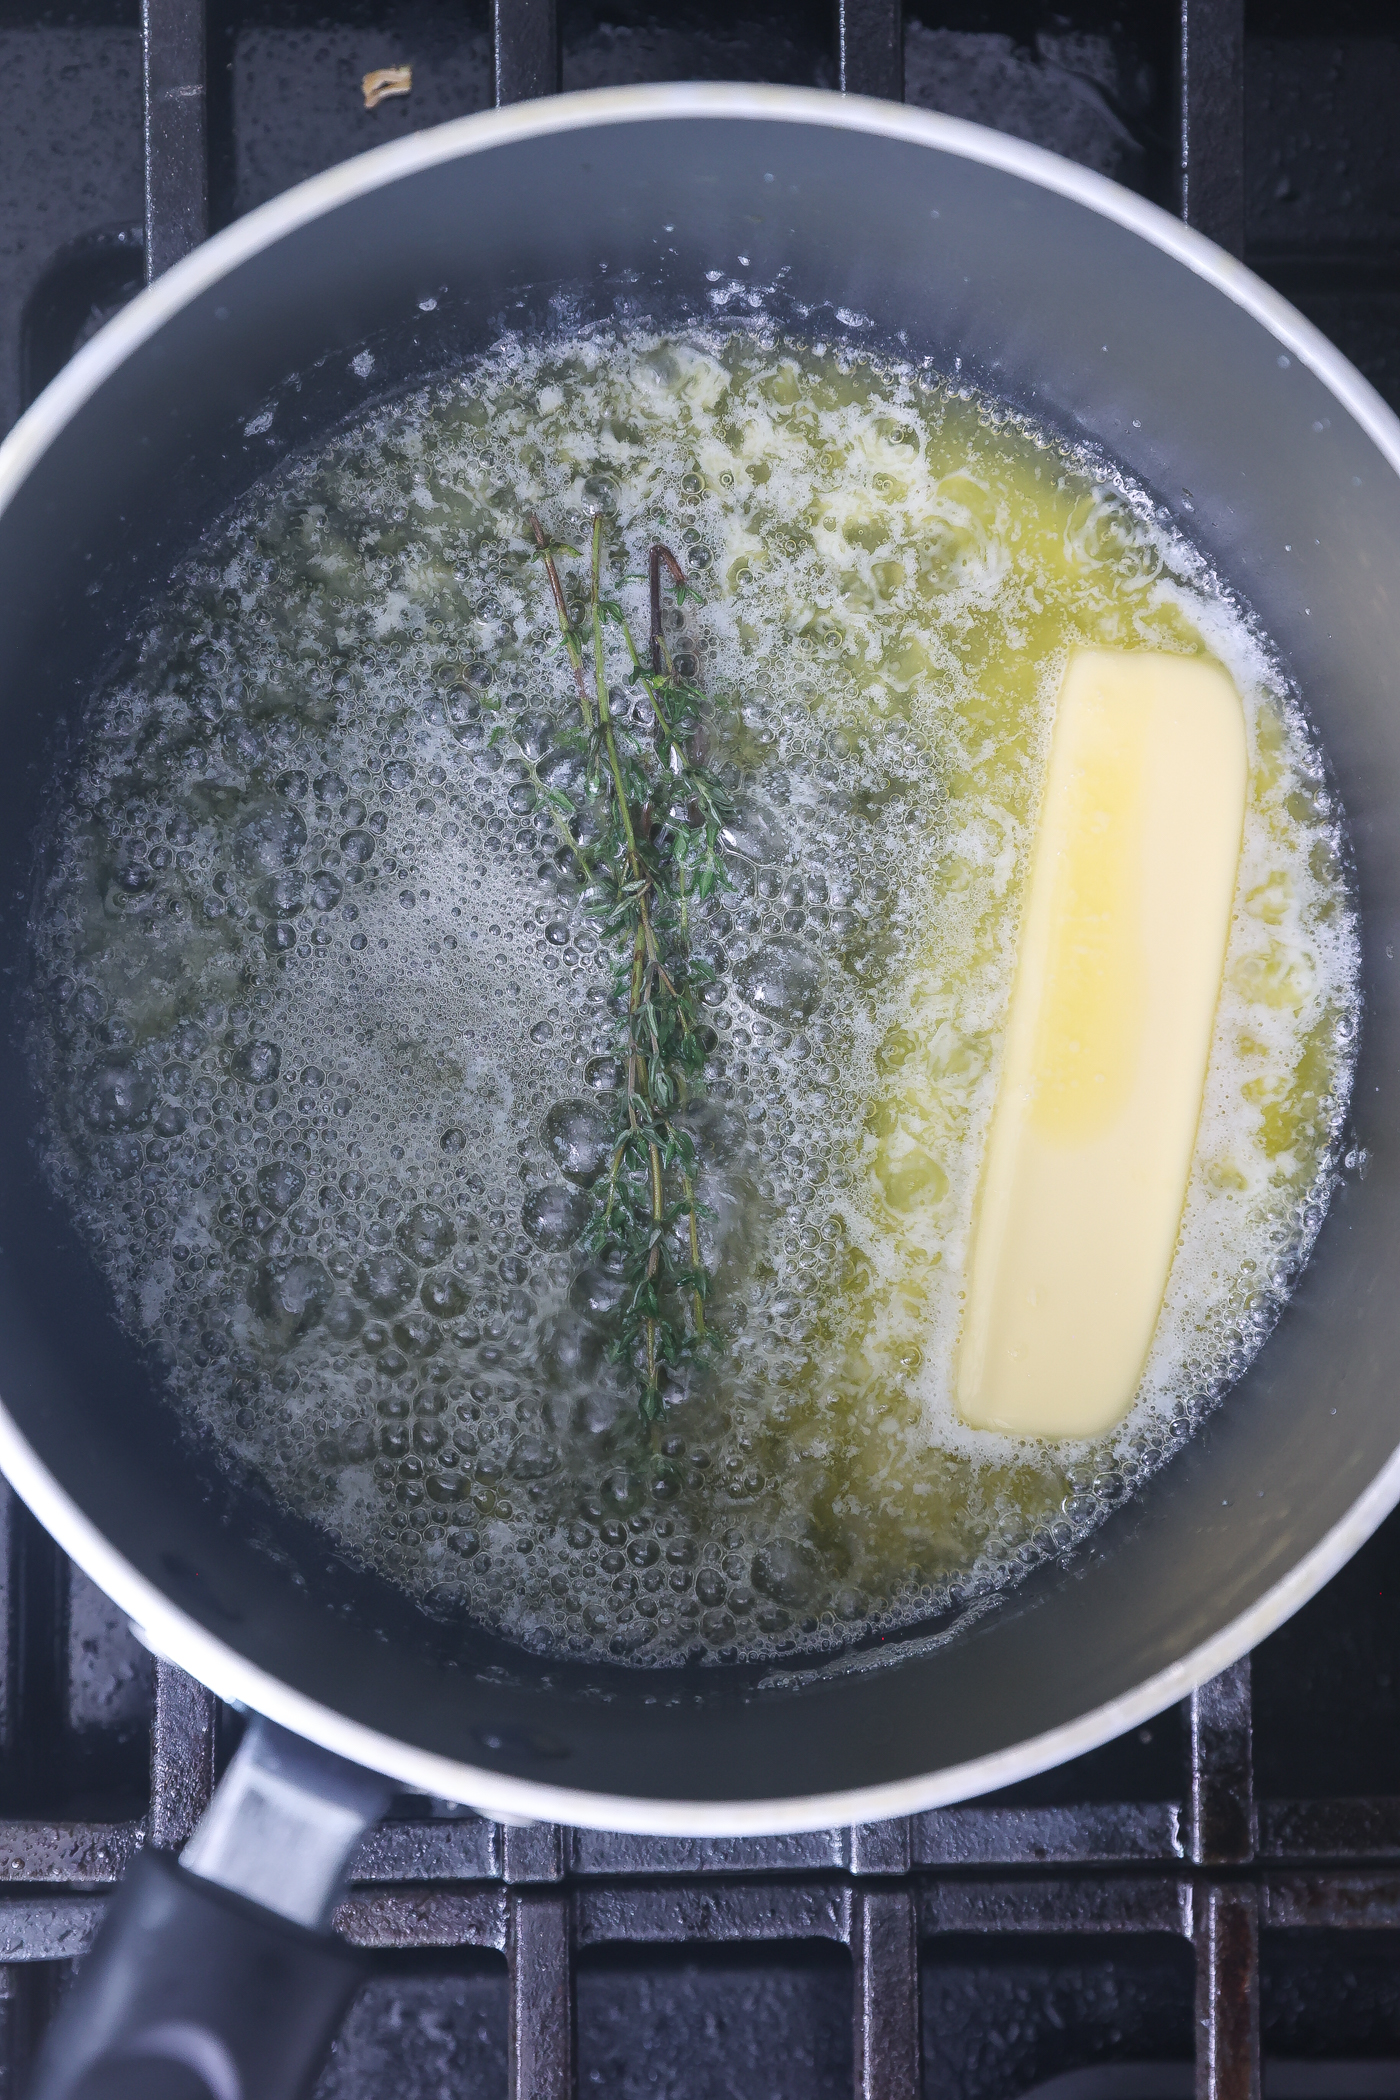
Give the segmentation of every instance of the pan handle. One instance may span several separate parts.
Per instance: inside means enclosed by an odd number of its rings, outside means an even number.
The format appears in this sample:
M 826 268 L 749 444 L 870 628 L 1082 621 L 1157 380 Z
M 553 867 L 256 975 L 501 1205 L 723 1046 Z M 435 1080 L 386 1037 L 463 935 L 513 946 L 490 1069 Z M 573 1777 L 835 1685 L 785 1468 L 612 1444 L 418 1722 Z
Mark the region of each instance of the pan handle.
M 364 1957 L 327 1929 L 351 1853 L 365 1829 L 383 1812 L 392 1791 L 390 1783 L 257 1719 L 251 1724 L 205 1815 L 180 1858 L 150 1849 L 138 1855 L 111 1904 L 101 1929 L 41 2047 L 28 2100 L 298 2100 L 308 2090 L 367 1967 Z

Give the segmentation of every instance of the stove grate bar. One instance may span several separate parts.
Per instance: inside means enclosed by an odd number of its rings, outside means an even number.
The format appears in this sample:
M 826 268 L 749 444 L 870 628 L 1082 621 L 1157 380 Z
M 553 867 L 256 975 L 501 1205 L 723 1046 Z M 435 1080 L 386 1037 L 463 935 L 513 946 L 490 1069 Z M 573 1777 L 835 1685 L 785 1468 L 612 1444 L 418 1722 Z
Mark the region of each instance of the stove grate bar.
M 921 2087 L 921 2036 L 917 1899 L 911 1889 L 878 1884 L 858 1888 L 851 1902 L 849 1935 L 853 1974 L 853 2055 L 855 2100 L 918 2100 Z
M 1128 1802 L 1040 1807 L 1007 1807 L 973 1804 L 928 1812 L 913 1819 L 912 1865 L 946 1870 L 958 1867 L 1139 1864 L 1180 1861 L 1186 1857 L 1184 1831 L 1189 1814 L 1183 1803 L 1170 1801 L 1138 1803 Z
M 1264 1881 L 1261 1891 L 1262 1922 L 1272 1929 L 1312 1929 L 1386 1931 L 1400 1930 L 1400 1872 L 1393 1868 L 1276 1875 Z
M 511 1891 L 507 1948 L 509 1966 L 508 2083 L 509 2100 L 572 2100 L 574 2045 L 573 1941 L 570 1928 L 569 1899 L 558 1891 L 529 1886 Z
M 1400 1796 L 1260 1802 L 1258 1807 L 1259 1857 L 1271 1860 L 1302 1860 L 1400 1859 Z
M 1179 147 L 1180 211 L 1189 224 L 1238 257 L 1244 253 L 1245 209 L 1244 152 L 1244 56 L 1245 0 L 1180 0 Z
M 492 30 L 494 59 L 495 101 L 498 106 L 559 92 L 561 68 L 557 0 L 492 0 Z
M 1226 1885 L 1199 1889 L 1194 1909 L 1193 1936 L 1196 1955 L 1196 2100 L 1261 2100 L 1259 1953 L 1260 1895 L 1251 1885 Z
M 353 1888 L 337 1908 L 334 1927 L 355 1945 L 380 1950 L 472 1948 L 511 1954 L 521 1905 L 543 1905 L 565 1919 L 572 1951 L 616 1946 L 721 1945 L 819 1941 L 858 1948 L 871 1990 L 891 2006 L 910 2002 L 892 1921 L 907 1912 L 920 1944 L 946 1937 L 1170 1935 L 1194 1941 L 1207 1973 L 1242 1974 L 1257 1957 L 1257 1929 L 1400 1932 L 1400 1875 L 1375 1870 L 1344 1875 L 1285 1876 L 1226 1883 L 1201 1878 L 998 1880 L 934 1882 L 775 1881 L 631 1884 L 623 1888 L 488 1884 L 415 1884 Z M 85 1951 L 106 1907 L 103 1888 L 51 1884 L 0 1894 L 0 1967 L 75 1959 Z M 895 1968 L 890 1980 L 873 1977 L 884 1947 Z M 890 1898 L 903 1908 L 871 1910 L 871 1897 Z M 1254 1922 L 1241 1939 L 1245 1911 Z
M 209 233 L 207 100 L 206 93 L 206 14 L 204 0 L 141 0 L 145 163 L 145 273 L 148 284 L 201 243 Z
M 147 1833 L 151 1845 L 176 1852 L 181 1851 L 208 1806 L 214 1788 L 217 1703 L 212 1693 L 173 1664 L 156 1660 L 151 1732 L 151 1794 Z
M 1192 1790 L 1189 1834 L 1192 1860 L 1204 1865 L 1238 1865 L 1254 1858 L 1257 1836 L 1253 1791 L 1252 1723 L 1252 1683 L 1250 1657 L 1246 1656 L 1200 1688 L 1189 1699 Z
M 512 1895 L 499 1886 L 480 1888 L 446 1888 L 424 1885 L 400 1889 L 351 1892 L 335 1910 L 334 1928 L 357 1946 L 376 1950 L 466 1947 L 509 1952 Z
M 1187 1928 L 1193 1936 L 1196 1958 L 1196 2100 L 1259 2100 L 1261 2088 L 1260 2021 L 1259 1900 L 1256 1889 L 1244 1884 L 1197 1889 Z M 1192 1693 L 1189 1703 L 1191 1857 L 1202 1867 L 1237 1867 L 1253 1860 L 1258 1835 L 1253 1782 L 1253 1709 L 1251 1660 L 1247 1655 Z
M 1186 1857 L 1180 1833 L 1188 1818 L 1182 1804 L 1125 1802 L 1061 1808 L 964 1808 L 936 1811 L 911 1819 L 909 1870 L 954 1874 L 1020 1869 L 1179 1866 Z M 893 1866 L 879 1867 L 851 1832 L 828 1830 L 792 1838 L 725 1840 L 650 1839 L 571 1829 L 547 1840 L 562 1847 L 569 1882 L 645 1878 L 656 1881 L 702 1874 L 754 1877 L 839 1871 L 901 1873 L 902 1836 L 891 1839 Z M 534 1875 L 520 1864 L 523 1848 L 537 1837 L 465 1815 L 388 1819 L 367 1835 L 352 1865 L 350 1881 L 357 1887 L 557 1879 L 555 1871 Z M 1260 1802 L 1258 1862 L 1266 1868 L 1306 1862 L 1400 1864 L 1400 1797 Z M 116 1880 L 147 1831 L 145 1822 L 14 1817 L 0 1821 L 0 1885 L 105 1886 Z
M 841 91 L 897 101 L 903 100 L 903 0 L 837 0 L 837 40 L 838 80 Z

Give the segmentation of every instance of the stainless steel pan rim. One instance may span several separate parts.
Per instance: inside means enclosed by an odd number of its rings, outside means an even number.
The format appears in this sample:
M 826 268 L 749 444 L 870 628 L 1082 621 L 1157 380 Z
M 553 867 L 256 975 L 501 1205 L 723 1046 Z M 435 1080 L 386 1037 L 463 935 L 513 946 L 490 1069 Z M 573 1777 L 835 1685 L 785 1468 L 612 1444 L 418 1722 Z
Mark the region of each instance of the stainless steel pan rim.
M 65 1492 L 0 1403 L 0 1470 L 61 1547 L 127 1614 L 143 1642 L 232 1703 L 258 1711 L 299 1734 L 422 1793 L 455 1800 L 505 1820 L 543 1820 L 632 1833 L 706 1837 L 787 1833 L 906 1815 L 1004 1787 L 1088 1751 L 1148 1720 L 1255 1646 L 1320 1589 L 1400 1502 L 1400 1448 L 1392 1455 L 1338 1524 L 1274 1587 L 1214 1637 L 1140 1685 L 1069 1723 L 984 1758 L 887 1785 L 827 1794 L 722 1804 L 619 1797 L 514 1779 L 415 1748 L 347 1719 L 270 1676 L 193 1620 L 135 1570 Z M 1030 144 L 975 125 L 889 103 L 789 88 L 692 84 L 605 90 L 552 98 L 473 116 L 386 145 L 303 183 L 212 238 L 134 300 L 77 354 L 0 445 L 0 513 L 74 413 L 137 346 L 244 260 L 348 200 L 431 166 L 506 144 L 606 123 L 717 118 L 820 125 L 902 141 L 991 166 L 1072 200 L 1137 235 L 1221 291 L 1312 371 L 1400 475 L 1400 422 L 1361 375 L 1307 320 L 1235 259 L 1135 193 Z

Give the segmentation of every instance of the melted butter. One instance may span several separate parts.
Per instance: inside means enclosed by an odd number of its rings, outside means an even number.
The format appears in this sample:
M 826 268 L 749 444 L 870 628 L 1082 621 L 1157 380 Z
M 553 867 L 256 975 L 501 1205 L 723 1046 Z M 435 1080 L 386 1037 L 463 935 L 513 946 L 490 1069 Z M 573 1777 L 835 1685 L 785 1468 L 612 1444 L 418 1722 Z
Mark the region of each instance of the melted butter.
M 36 921 L 34 1061 L 53 1111 L 43 1135 L 51 1176 L 182 1416 L 348 1553 L 448 1614 L 469 1614 L 534 1650 L 654 1662 L 812 1650 L 894 1631 L 1069 1544 L 1178 1442 L 1258 1345 L 1320 1218 L 1349 1080 L 1356 944 L 1320 758 L 1299 708 L 1245 616 L 1143 496 L 987 402 L 905 364 L 741 330 L 505 342 L 411 398 L 371 409 L 318 457 L 290 461 L 208 537 L 93 703 L 78 764 L 53 816 Z M 953 1401 L 974 1193 L 987 1146 L 1059 678 L 1072 650 L 1149 650 L 1227 666 L 1243 705 L 1249 772 L 1239 888 L 1177 1253 L 1137 1399 L 1113 1434 L 1073 1446 L 968 1430 Z M 501 710 L 529 736 L 575 709 L 526 515 L 583 546 L 594 505 L 610 512 L 608 583 L 646 634 L 645 544 L 665 536 L 700 585 L 698 668 L 715 702 L 712 753 L 734 797 L 729 891 L 695 914 L 695 940 L 717 975 L 705 1008 L 717 1039 L 699 1127 L 718 1355 L 676 1388 L 655 1441 L 639 1438 L 632 1390 L 604 1354 L 611 1276 L 572 1240 L 593 1095 L 615 1052 L 607 957 L 521 770 L 490 739 Z M 546 744 L 550 780 L 578 783 Z

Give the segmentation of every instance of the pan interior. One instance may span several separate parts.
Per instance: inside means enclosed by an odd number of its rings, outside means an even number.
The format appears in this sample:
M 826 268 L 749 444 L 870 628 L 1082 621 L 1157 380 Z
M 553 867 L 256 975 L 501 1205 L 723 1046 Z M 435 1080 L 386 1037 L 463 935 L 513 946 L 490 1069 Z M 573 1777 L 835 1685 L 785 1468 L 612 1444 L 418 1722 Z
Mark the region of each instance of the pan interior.
M 1326 1210 L 1349 1089 L 1357 949 L 1324 759 L 1266 649 L 1147 499 L 984 400 L 883 354 L 826 347 L 755 321 L 670 335 L 611 329 L 500 349 L 344 430 L 329 451 L 289 464 L 205 539 L 95 704 L 46 849 L 33 1011 L 51 1173 L 173 1404 L 270 1494 L 444 1617 L 477 1618 L 536 1653 L 663 1664 L 829 1658 L 932 1620 L 1073 1546 L 1178 1447 L 1263 1340 Z M 1182 1238 L 1139 1401 L 1109 1436 L 1039 1446 L 965 1430 L 951 1399 L 962 1277 L 1057 687 L 1072 647 L 1222 654 L 1242 700 L 1251 758 L 1238 896 Z M 600 574 L 639 636 L 650 626 L 647 542 L 673 535 L 698 582 L 663 598 L 658 642 L 703 685 L 704 777 L 720 797 L 711 894 L 651 904 L 667 977 L 628 974 L 637 941 L 611 927 L 600 781 L 530 518 L 572 547 L 599 531 Z M 659 1291 L 674 1360 L 654 1424 L 642 1414 L 648 1328 L 626 1346 L 630 1270 L 618 1194 L 637 1206 L 651 1247 L 652 1177 L 615 1148 L 632 1129 L 627 1046 L 651 998 L 696 970 L 693 1024 L 710 1046 L 697 1083 L 678 1066 L 690 1166 L 657 1160 L 671 1271 L 704 1268 L 703 1339 L 685 1286 Z M 600 628 L 615 749 L 645 765 L 658 725 L 621 639 Z M 587 590 L 584 558 L 560 552 L 561 589 Z

